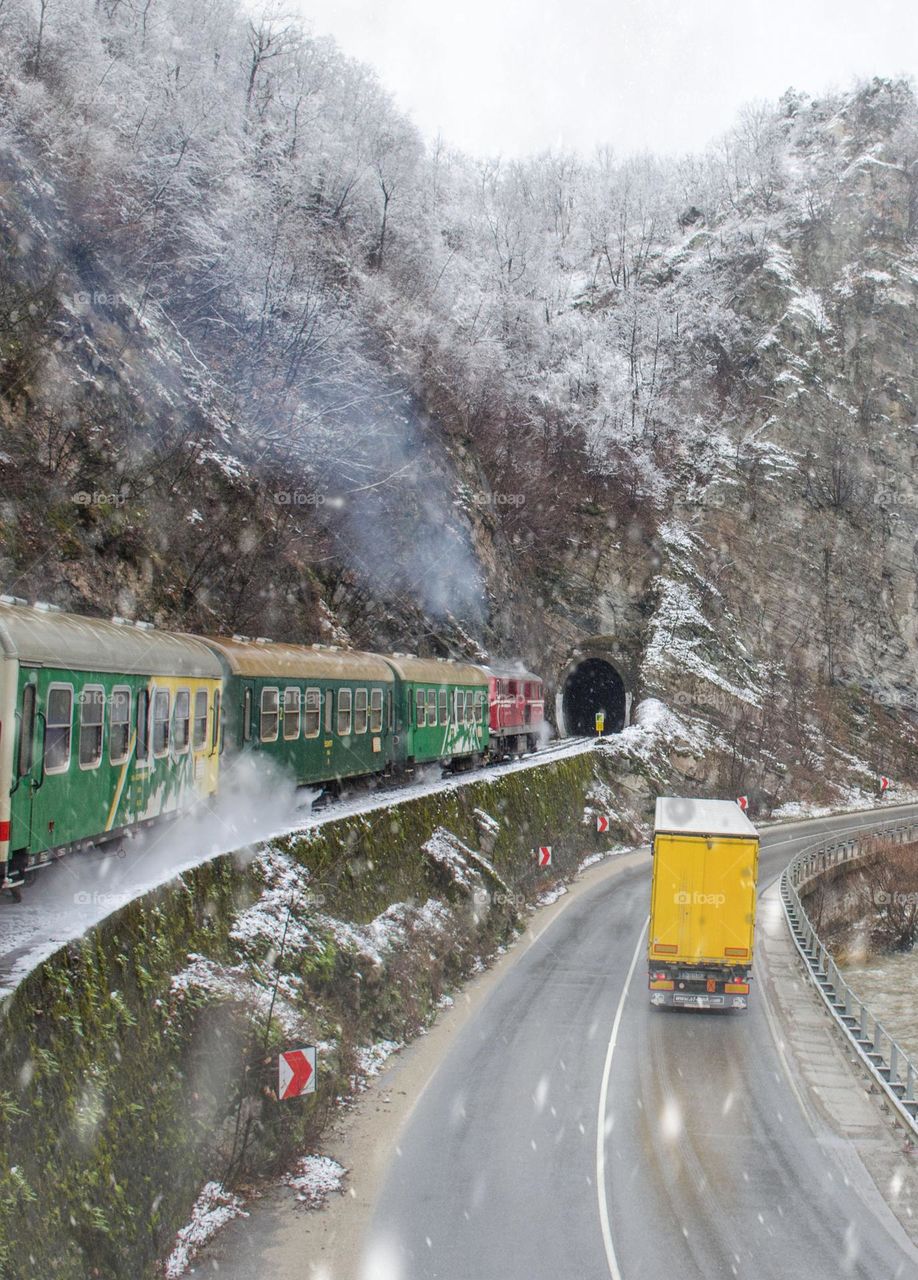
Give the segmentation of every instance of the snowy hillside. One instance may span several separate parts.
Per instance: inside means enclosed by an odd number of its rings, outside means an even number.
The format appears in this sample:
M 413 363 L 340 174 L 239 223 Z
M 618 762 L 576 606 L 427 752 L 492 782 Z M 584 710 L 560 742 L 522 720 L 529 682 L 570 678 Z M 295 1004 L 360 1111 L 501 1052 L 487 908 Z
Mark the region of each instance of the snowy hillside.
M 547 153 L 522 162 L 483 161 L 422 140 L 371 72 L 290 21 L 252 18 L 231 0 L 158 0 L 40 6 L 7 0 L 0 10 L 0 414 L 5 481 L 0 517 L 0 579 L 9 593 L 181 627 L 476 655 L 517 654 L 552 679 L 581 636 L 610 635 L 639 696 L 656 696 L 697 727 L 673 751 L 695 785 L 823 801 L 882 772 L 915 781 L 916 548 L 918 107 L 908 84 L 877 81 L 819 101 L 789 90 L 777 105 L 748 108 L 711 153 L 675 160 Z

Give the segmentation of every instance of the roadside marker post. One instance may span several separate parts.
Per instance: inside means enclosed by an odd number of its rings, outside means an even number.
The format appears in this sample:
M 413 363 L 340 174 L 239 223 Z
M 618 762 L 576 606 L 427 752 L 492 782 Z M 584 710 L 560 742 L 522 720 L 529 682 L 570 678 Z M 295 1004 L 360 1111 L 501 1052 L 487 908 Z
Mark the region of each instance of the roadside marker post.
M 316 1047 L 311 1046 L 280 1053 L 278 1061 L 278 1100 L 287 1100 L 309 1093 L 316 1092 L 317 1073 L 316 1068 Z

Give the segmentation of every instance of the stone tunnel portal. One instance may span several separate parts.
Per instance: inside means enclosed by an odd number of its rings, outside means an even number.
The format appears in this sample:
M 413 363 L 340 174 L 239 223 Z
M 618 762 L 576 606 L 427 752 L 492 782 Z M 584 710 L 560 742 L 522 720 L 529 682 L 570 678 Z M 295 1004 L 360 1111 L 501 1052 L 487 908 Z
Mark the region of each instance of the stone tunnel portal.
M 625 727 L 627 715 L 626 689 L 622 677 L 611 663 L 596 657 L 586 657 L 570 668 L 565 676 L 562 689 L 561 708 L 564 732 L 571 737 L 595 734 L 595 715 L 599 710 L 605 713 L 604 733 L 618 733 Z

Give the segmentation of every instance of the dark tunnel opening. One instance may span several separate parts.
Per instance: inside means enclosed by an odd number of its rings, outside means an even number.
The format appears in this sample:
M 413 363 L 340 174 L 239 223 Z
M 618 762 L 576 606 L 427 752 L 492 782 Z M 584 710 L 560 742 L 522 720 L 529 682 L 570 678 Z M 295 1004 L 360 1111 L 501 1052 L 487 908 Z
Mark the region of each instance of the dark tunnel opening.
M 595 715 L 599 710 L 605 713 L 604 733 L 618 733 L 624 728 L 626 713 L 626 692 L 622 678 L 612 665 L 598 658 L 587 658 L 567 676 L 563 691 L 563 706 L 564 726 L 568 735 L 581 736 L 595 733 Z

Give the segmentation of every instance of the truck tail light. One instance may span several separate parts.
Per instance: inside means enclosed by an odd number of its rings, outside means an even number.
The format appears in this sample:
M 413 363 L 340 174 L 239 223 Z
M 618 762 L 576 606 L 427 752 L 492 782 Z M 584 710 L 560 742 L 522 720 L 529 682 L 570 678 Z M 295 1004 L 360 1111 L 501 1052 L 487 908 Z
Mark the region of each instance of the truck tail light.
M 731 982 L 725 984 L 724 991 L 729 994 L 746 994 L 750 991 L 749 982 Z

